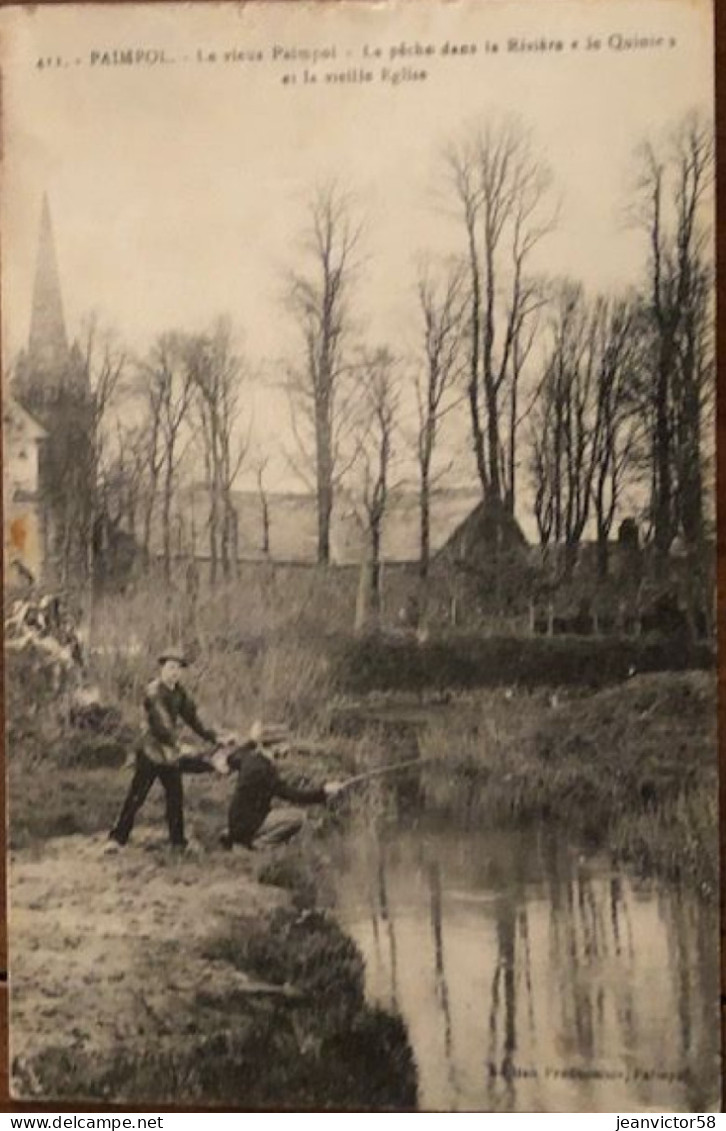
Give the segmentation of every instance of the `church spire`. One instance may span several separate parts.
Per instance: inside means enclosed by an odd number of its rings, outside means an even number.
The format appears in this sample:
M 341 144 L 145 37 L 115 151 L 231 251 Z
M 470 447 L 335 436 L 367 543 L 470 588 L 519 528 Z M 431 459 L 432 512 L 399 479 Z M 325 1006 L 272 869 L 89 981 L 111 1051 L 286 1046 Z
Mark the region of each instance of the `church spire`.
M 59 273 L 47 192 L 43 198 L 37 261 L 31 315 L 28 357 L 29 364 L 42 369 L 54 368 L 68 359 L 68 345 L 64 317 Z

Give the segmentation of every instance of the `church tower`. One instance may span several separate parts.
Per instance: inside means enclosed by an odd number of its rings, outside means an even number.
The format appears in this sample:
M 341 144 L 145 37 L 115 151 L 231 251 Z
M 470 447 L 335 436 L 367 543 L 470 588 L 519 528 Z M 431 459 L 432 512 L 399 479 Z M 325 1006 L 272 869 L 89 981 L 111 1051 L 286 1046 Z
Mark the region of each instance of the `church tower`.
M 14 380 L 14 390 L 16 397 L 46 425 L 43 415 L 60 399 L 72 399 L 82 403 L 90 399 L 90 386 L 78 345 L 69 348 L 64 316 L 60 277 L 48 199 L 46 194 L 43 199 L 31 312 L 28 348 L 19 357 Z
M 87 547 L 93 490 L 92 449 L 93 401 L 88 372 L 77 344 L 69 345 L 64 316 L 61 282 L 48 197 L 43 196 L 28 345 L 17 360 L 11 388 L 12 396 L 44 427 L 46 435 L 40 449 L 38 493 L 42 512 L 44 536 L 44 573 L 50 579 L 68 586 L 83 575 L 88 559 Z
M 49 368 L 68 358 L 68 347 L 64 317 L 59 274 L 48 198 L 46 193 L 43 199 L 37 261 L 32 304 L 29 340 L 29 360 L 39 367 Z

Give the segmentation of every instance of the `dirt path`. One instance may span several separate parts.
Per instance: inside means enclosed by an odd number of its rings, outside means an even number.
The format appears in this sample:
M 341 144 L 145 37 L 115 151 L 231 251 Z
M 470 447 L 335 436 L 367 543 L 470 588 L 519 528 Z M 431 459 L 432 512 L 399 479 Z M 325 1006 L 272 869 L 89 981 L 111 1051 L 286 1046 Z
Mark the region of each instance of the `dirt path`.
M 25 1096 L 39 1093 L 32 1062 L 45 1050 L 62 1048 L 95 1057 L 122 1048 L 132 1049 L 140 1037 L 153 1039 L 157 1048 L 200 1030 L 207 1014 L 237 995 L 280 993 L 277 989 L 252 981 L 226 963 L 206 957 L 210 941 L 244 919 L 261 917 L 286 900 L 283 892 L 255 882 L 253 859 L 246 855 L 214 853 L 178 857 L 171 853 L 157 831 L 139 829 L 131 846 L 111 854 L 105 836 L 66 836 L 47 841 L 38 849 L 18 851 L 11 859 L 10 888 L 11 939 L 17 940 L 10 953 L 11 1018 L 11 1057 L 16 1093 Z

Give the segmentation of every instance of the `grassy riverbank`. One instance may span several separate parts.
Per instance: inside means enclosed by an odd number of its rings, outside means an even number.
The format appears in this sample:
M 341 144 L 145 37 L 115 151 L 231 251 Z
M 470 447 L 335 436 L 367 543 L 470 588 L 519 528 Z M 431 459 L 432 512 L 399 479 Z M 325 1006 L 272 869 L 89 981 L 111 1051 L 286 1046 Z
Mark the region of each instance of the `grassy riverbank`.
M 167 849 L 162 790 L 152 790 L 128 848 L 109 854 L 107 832 L 127 789 L 131 770 L 123 767 L 124 746 L 112 736 L 99 739 L 75 731 L 65 723 L 53 699 L 23 695 L 27 710 L 15 712 L 9 763 L 12 927 L 12 1088 L 21 1097 L 228 1105 L 247 1110 L 416 1110 L 417 1074 L 402 1020 L 365 1003 L 362 957 L 328 912 L 319 907 L 326 871 L 318 865 L 323 810 L 312 809 L 310 825 L 293 849 L 224 853 L 217 844 L 233 782 L 210 775 L 186 779 L 187 829 L 195 850 L 180 858 Z M 343 751 L 289 759 L 285 775 L 313 782 L 345 773 L 353 754 Z
M 416 1071 L 402 1022 L 364 1002 L 361 956 L 320 904 L 326 877 L 318 856 L 331 815 L 315 809 L 306 836 L 292 848 L 254 855 L 221 853 L 216 845 L 232 783 L 212 776 L 187 779 L 187 830 L 198 846 L 191 858 L 176 859 L 166 850 L 162 791 L 152 791 L 130 848 L 109 858 L 105 836 L 129 782 L 121 763 L 129 742 L 83 735 L 68 726 L 60 703 L 11 669 L 10 721 L 11 902 L 22 948 L 12 954 L 14 1086 L 24 1095 L 222 1103 L 254 1110 L 407 1110 L 416 1106 Z M 520 684 L 431 695 L 401 691 L 351 702 L 332 698 L 333 674 L 326 663 L 308 669 L 304 650 L 278 648 L 256 658 L 245 676 L 234 654 L 210 654 L 200 672 L 213 718 L 237 727 L 256 714 L 289 721 L 323 742 L 317 754 L 290 758 L 285 774 L 314 782 L 421 752 L 422 769 L 375 781 L 345 802 L 371 819 L 395 806 L 447 812 L 466 827 L 544 818 L 590 848 L 605 850 L 641 871 L 691 884 L 707 899 L 717 892 L 717 781 L 714 674 L 705 671 L 644 673 L 597 691 L 582 685 L 526 689 Z M 101 674 L 108 700 L 118 704 L 128 727 L 149 665 L 117 656 Z M 347 714 L 345 736 L 330 734 L 331 705 Z
M 14 854 L 11 871 L 13 919 L 22 935 L 11 951 L 12 1002 L 11 1057 L 14 1091 L 22 1098 L 32 1097 L 230 1105 L 246 1110 L 410 1110 L 416 1107 L 416 1073 L 403 1022 L 365 1003 L 361 955 L 332 917 L 309 906 L 313 893 L 260 883 L 260 862 L 247 854 L 206 854 L 180 859 L 170 854 L 156 830 L 146 827 L 125 852 L 107 856 L 104 836 L 68 836 L 45 841 L 40 849 Z
M 508 698 L 492 693 L 462 701 L 458 708 L 430 725 L 421 740 L 423 756 L 447 756 L 447 774 L 433 773 L 425 781 L 428 806 L 456 807 L 471 821 L 544 818 L 563 827 L 589 847 L 606 851 L 644 873 L 690 883 L 706 898 L 715 898 L 718 888 L 718 776 L 716 734 L 716 679 L 707 672 L 646 674 L 602 691 L 565 698 L 560 694 L 513 694 Z

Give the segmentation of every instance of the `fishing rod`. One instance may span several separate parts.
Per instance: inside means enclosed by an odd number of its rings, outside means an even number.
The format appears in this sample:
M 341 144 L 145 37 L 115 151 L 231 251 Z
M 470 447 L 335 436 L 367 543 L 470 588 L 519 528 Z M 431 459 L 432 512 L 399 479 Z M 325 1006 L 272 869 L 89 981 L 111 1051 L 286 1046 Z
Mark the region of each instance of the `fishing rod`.
M 438 759 L 417 757 L 374 768 L 354 775 L 340 782 L 340 792 L 371 779 L 391 774 L 415 767 L 421 767 L 432 763 Z M 242 743 L 234 744 L 237 751 L 245 753 L 266 745 L 272 746 L 277 745 L 276 741 L 261 742 L 254 739 L 249 739 Z M 215 752 L 210 760 L 219 772 L 227 772 L 225 746 L 221 745 Z
M 352 786 L 375 777 L 387 775 L 404 769 L 411 768 L 415 766 L 419 767 L 428 764 L 435 759 L 430 759 L 413 758 L 363 772 L 344 780 L 341 784 L 341 790 L 346 789 Z

